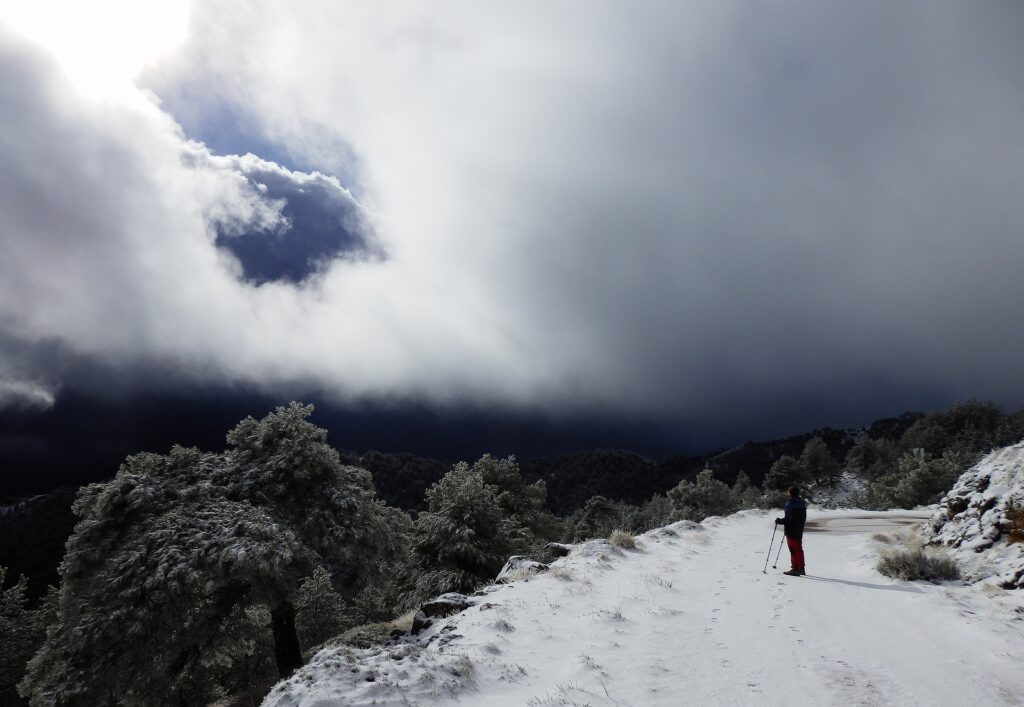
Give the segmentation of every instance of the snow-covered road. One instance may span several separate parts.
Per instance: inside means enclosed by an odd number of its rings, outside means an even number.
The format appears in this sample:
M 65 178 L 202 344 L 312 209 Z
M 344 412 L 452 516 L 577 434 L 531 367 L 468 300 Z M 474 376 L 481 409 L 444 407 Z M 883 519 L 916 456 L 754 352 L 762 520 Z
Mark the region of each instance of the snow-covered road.
M 874 572 L 879 546 L 872 533 L 903 530 L 920 515 L 811 511 L 811 530 L 805 536 L 808 576 L 794 579 L 779 573 L 789 565 L 785 548 L 777 569 L 762 573 L 773 528 L 771 514 L 747 511 L 725 519 L 710 519 L 696 529 L 677 523 L 675 532 L 654 531 L 643 539 L 640 551 L 620 552 L 600 541 L 577 547 L 572 556 L 555 563 L 550 573 L 496 589 L 462 614 L 440 622 L 429 631 L 439 636 L 422 652 L 407 647 L 323 653 L 284 689 L 273 692 L 267 704 L 636 705 L 1024 705 L 1024 599 L 1019 592 L 892 581 Z

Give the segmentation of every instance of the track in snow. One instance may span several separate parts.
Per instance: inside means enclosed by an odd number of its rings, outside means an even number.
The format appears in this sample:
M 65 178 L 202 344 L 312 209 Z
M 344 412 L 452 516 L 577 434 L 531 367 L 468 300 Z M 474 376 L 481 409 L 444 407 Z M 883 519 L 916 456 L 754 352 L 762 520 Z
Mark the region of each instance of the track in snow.
M 987 705 L 1024 704 L 1024 619 L 1021 596 L 1013 592 L 988 593 L 976 587 L 890 581 L 874 572 L 878 548 L 870 534 L 904 529 L 921 515 L 810 511 L 811 529 L 804 540 L 809 576 L 793 578 L 779 574 L 789 563 L 784 549 L 777 569 L 762 573 L 774 516 L 755 511 L 704 521 L 706 529 L 644 538 L 644 550 L 615 555 L 596 543 L 578 547 L 573 556 L 557 562 L 552 573 L 495 590 L 470 609 L 432 629 L 451 640 L 441 648 L 437 640 L 424 651 L 424 662 L 436 666 L 463 656 L 473 665 L 472 675 L 457 686 L 440 689 L 435 678 L 412 670 L 402 676 L 380 661 L 373 685 L 340 681 L 332 691 L 329 671 L 311 672 L 319 697 L 301 692 L 273 704 L 634 705 Z

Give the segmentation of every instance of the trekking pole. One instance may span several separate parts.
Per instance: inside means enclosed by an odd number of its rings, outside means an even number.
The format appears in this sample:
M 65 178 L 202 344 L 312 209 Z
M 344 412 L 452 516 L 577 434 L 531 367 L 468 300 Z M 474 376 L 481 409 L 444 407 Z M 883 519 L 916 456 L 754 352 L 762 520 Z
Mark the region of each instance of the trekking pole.
M 780 553 L 781 555 L 781 550 L 785 540 L 785 535 L 780 541 L 780 544 L 777 553 L 775 561 L 772 566 L 773 570 L 777 568 L 777 563 Z
M 766 557 L 765 566 L 763 573 L 766 574 L 767 565 L 770 558 L 770 554 L 771 548 L 774 543 L 774 538 L 778 528 L 777 524 L 773 526 L 773 533 L 772 538 L 770 542 L 768 552 Z

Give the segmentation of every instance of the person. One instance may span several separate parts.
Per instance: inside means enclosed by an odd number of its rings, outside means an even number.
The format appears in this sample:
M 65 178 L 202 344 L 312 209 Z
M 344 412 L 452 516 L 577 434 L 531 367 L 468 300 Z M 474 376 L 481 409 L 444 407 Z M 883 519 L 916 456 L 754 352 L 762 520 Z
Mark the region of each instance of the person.
M 788 498 L 784 507 L 784 517 L 775 519 L 776 525 L 782 524 L 784 528 L 784 533 L 791 557 L 791 569 L 782 573 L 791 576 L 800 576 L 805 575 L 805 562 L 802 544 L 802 538 L 806 517 L 806 502 L 800 497 L 798 487 L 791 485 L 788 489 Z

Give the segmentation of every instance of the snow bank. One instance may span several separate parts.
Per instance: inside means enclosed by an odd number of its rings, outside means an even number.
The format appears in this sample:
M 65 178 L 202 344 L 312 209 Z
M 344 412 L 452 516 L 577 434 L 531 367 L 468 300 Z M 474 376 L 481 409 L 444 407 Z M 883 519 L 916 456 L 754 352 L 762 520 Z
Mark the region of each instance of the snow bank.
M 991 453 L 962 475 L 946 497 L 942 499 L 926 530 L 926 535 L 931 542 L 953 548 L 966 581 L 972 582 L 993 578 L 1003 588 L 1024 588 L 1024 542 L 1011 542 L 1010 532 L 1014 527 L 1013 515 L 1024 510 L 1024 442 Z
M 264 707 L 326 706 L 332 705 L 415 704 L 425 701 L 429 703 L 453 697 L 473 686 L 473 667 L 467 656 L 442 653 L 414 643 L 400 643 L 395 645 L 357 649 L 345 646 L 324 649 L 291 678 L 278 684 L 262 703 Z

